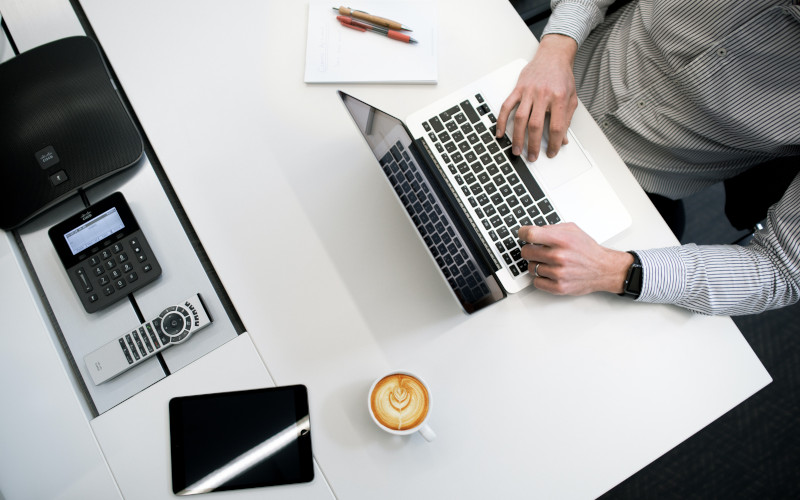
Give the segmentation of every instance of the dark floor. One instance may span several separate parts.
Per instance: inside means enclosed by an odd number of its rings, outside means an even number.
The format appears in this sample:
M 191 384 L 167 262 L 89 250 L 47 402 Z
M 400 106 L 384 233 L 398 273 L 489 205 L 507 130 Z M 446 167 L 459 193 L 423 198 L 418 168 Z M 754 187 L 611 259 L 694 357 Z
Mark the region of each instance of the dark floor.
M 734 321 L 774 380 L 770 385 L 604 495 L 603 500 L 630 499 L 800 499 L 800 320 L 800 302 L 791 307 L 750 316 L 734 317 Z M 684 200 L 687 218 L 682 243 L 725 244 L 735 242 L 746 233 L 734 229 L 723 215 L 725 193 L 720 184 Z M 541 34 L 547 19 L 547 0 L 511 0 L 515 7 L 537 37 Z

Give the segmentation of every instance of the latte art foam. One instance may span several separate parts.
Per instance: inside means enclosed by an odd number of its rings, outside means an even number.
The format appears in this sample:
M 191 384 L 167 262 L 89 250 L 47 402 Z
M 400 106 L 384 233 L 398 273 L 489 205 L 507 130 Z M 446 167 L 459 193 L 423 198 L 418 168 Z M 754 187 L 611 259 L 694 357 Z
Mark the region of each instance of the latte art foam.
M 385 377 L 376 384 L 370 399 L 370 404 L 373 414 L 380 423 L 387 428 L 400 431 L 412 429 L 420 425 L 428 414 L 429 398 L 427 390 L 419 380 L 411 376 L 402 374 L 393 374 Z

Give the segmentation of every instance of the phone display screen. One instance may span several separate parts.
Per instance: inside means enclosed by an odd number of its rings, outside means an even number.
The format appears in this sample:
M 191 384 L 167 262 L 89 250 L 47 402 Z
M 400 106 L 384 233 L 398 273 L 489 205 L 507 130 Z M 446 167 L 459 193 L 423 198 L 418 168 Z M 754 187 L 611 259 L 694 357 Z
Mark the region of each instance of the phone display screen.
M 125 228 L 125 226 L 120 215 L 115 207 L 112 208 L 93 218 L 87 222 L 71 230 L 64 235 L 68 246 L 73 255 L 77 255 L 84 250 Z

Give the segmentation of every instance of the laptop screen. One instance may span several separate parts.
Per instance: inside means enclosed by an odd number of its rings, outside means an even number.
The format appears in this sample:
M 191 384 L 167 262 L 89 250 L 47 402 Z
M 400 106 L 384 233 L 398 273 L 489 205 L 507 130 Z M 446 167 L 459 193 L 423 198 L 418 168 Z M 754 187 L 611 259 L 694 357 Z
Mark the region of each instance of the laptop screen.
M 451 205 L 443 194 L 439 179 L 431 172 L 407 129 L 400 120 L 343 92 L 339 92 L 344 103 L 374 154 L 387 178 L 448 283 L 466 312 L 471 313 L 505 297 L 505 293 L 491 274 L 476 256 L 468 234 L 452 212 Z

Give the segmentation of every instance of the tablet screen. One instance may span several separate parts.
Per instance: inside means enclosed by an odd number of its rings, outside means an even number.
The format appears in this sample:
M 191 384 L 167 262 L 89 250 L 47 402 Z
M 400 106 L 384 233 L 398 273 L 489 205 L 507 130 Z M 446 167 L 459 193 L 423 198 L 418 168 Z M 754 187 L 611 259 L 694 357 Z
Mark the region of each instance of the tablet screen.
M 313 480 L 313 466 L 306 386 L 290 386 L 173 398 L 169 404 L 173 492 L 178 496 L 217 491 L 306 482 Z

